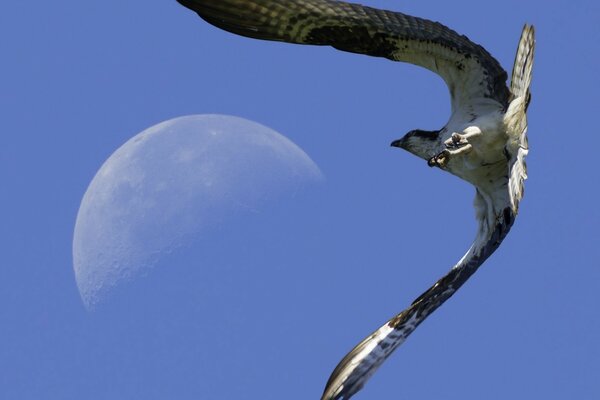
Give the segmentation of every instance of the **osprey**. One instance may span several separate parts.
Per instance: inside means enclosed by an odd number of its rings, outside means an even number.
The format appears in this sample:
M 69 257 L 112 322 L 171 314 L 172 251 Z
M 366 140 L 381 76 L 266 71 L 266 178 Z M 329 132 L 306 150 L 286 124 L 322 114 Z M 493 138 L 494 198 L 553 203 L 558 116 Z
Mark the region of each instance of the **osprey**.
M 525 157 L 528 153 L 526 112 L 530 101 L 530 86 L 534 52 L 534 27 L 525 24 L 518 46 L 510 86 L 506 86 L 507 74 L 498 62 L 481 46 L 439 23 L 399 13 L 333 0 L 177 0 L 183 5 L 195 11 L 207 22 L 232 33 L 253 38 L 302 44 L 328 45 L 341 50 L 415 64 L 439 74 L 447 84 L 451 97 L 451 116 L 444 127 L 436 131 L 413 130 L 391 144 L 426 160 L 429 166 L 440 168 L 471 183 L 476 191 L 474 204 L 478 226 L 476 238 L 468 251 L 449 272 L 405 309 L 363 340 L 341 360 L 328 381 L 322 399 L 348 399 L 359 391 L 380 365 L 427 317 L 456 292 L 497 248 L 508 233 L 515 219 L 523 193 L 526 170 Z

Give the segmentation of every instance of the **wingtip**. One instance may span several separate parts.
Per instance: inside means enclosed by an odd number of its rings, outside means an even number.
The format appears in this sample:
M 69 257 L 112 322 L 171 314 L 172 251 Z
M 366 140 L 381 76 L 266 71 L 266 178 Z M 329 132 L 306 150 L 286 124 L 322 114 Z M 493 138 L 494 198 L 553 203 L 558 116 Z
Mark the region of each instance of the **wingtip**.
M 522 31 L 524 36 L 526 35 L 528 36 L 535 37 L 535 27 L 533 24 L 525 23 Z

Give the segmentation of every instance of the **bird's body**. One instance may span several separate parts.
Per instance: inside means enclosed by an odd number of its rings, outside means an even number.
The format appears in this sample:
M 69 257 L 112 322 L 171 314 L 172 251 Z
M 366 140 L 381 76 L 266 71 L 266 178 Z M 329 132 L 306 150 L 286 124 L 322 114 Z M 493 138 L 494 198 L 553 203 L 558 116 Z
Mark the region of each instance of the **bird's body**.
M 533 60 L 534 42 L 533 26 L 525 26 L 519 43 L 510 85 L 506 84 L 507 74 L 497 61 L 481 46 L 439 23 L 399 13 L 333 0 L 177 0 L 183 5 L 195 11 L 208 22 L 227 31 L 253 38 L 302 44 L 329 45 L 341 50 L 415 64 L 439 74 L 449 87 L 451 102 L 451 115 L 447 124 L 438 131 L 413 130 L 392 143 L 427 161 L 429 166 L 438 167 L 471 183 L 476 188 L 475 207 L 478 229 L 474 243 L 460 261 L 443 277 L 404 310 L 366 338 L 342 359 L 330 377 L 322 399 L 348 399 L 358 391 L 381 364 L 425 318 L 451 297 L 498 247 L 512 226 L 523 194 L 523 183 L 526 178 L 525 157 L 528 153 L 526 112 L 530 99 L 529 90 Z

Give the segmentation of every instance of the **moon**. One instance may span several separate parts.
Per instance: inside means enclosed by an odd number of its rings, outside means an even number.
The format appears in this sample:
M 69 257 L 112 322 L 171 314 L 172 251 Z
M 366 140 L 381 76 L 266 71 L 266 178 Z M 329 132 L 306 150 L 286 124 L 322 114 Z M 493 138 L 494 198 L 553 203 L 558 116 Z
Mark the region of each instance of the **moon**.
M 162 254 L 168 253 L 183 245 L 194 236 L 221 224 L 235 223 L 236 214 L 261 212 L 270 201 L 280 200 L 322 180 L 323 176 L 318 167 L 304 151 L 284 136 L 267 127 L 239 117 L 220 115 L 192 115 L 172 119 L 148 128 L 125 143 L 106 160 L 89 185 L 82 199 L 75 225 L 73 243 L 73 263 L 77 285 L 84 304 L 89 310 L 106 297 L 107 293 L 119 283 L 129 280 L 156 263 Z

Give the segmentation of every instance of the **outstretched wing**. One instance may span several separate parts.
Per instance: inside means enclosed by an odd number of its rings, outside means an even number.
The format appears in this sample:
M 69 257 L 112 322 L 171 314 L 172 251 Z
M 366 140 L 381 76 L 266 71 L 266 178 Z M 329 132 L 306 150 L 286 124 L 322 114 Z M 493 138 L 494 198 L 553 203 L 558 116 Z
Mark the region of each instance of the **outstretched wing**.
M 471 105 L 474 99 L 491 98 L 504 106 L 508 103 L 509 93 L 506 83 L 507 75 L 500 65 L 485 49 L 440 23 L 396 12 L 381 10 L 356 4 L 330 0 L 177 0 L 183 5 L 195 11 L 206 21 L 222 29 L 241 35 L 253 38 L 302 44 L 329 45 L 341 50 L 416 64 L 437 73 L 444 79 L 450 90 L 453 110 Z
M 515 59 L 511 81 L 511 100 L 504 119 L 509 139 L 506 149 L 510 157 L 509 164 L 509 189 L 512 208 L 516 212 L 524 193 L 524 182 L 527 177 L 527 170 L 525 158 L 528 153 L 527 126 L 527 109 L 531 99 L 530 87 L 532 76 L 533 63 L 535 46 L 535 32 L 533 26 L 525 25 L 522 32 Z
M 484 218 L 480 220 L 479 234 L 472 247 L 462 259 L 448 273 L 414 301 L 409 307 L 388 321 L 380 328 L 367 337 L 345 356 L 332 373 L 327 383 L 322 400 L 347 400 L 360 390 L 367 381 L 395 349 L 399 347 L 412 332 L 432 313 L 455 293 L 499 246 L 508 233 L 514 221 L 515 215 L 508 204 L 503 210 L 489 218 Z M 477 192 L 476 203 L 486 204 L 484 198 Z

